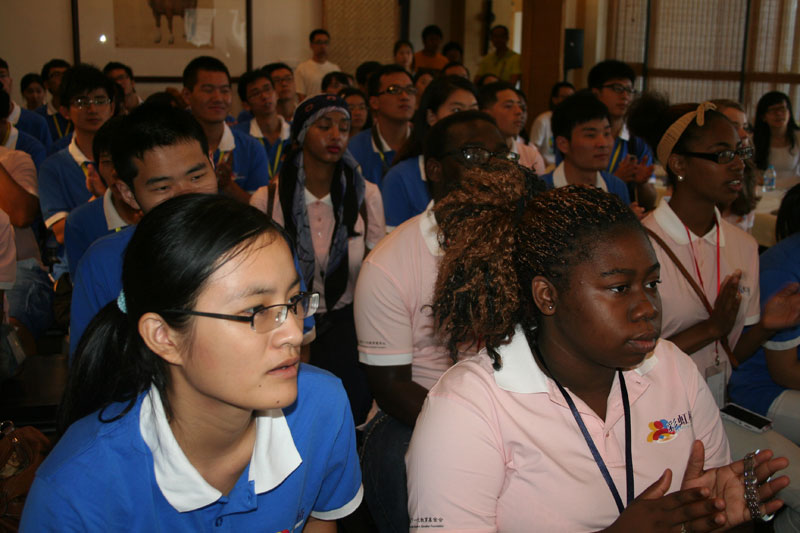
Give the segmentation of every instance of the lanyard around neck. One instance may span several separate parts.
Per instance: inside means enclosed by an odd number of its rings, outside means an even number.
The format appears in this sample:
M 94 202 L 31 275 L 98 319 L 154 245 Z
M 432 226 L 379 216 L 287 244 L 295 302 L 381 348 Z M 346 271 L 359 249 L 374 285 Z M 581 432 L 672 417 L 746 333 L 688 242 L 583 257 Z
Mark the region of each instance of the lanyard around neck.
M 599 469 L 614 499 L 621 515 L 625 508 L 615 483 L 612 478 L 574 402 L 569 394 L 549 370 L 541 355 L 538 346 L 534 344 L 535 351 L 563 395 Z M 627 494 L 627 506 L 634 500 L 634 481 L 631 442 L 631 426 L 630 407 L 627 389 L 622 371 L 618 369 L 618 376 L 622 399 L 625 423 L 625 458 Z
M 268 161 L 268 172 L 270 180 L 277 173 L 280 162 L 281 155 L 284 142 L 280 137 L 276 142 L 278 142 L 278 147 L 274 158 L 271 165 L 269 159 L 269 155 L 265 138 L 259 136 L 259 140 L 267 153 Z
M 61 128 L 59 122 L 57 118 L 58 116 L 57 114 L 53 114 L 52 117 L 58 136 L 58 138 L 61 138 L 69 133 L 71 128 L 72 123 L 68 121 L 65 129 L 62 134 Z

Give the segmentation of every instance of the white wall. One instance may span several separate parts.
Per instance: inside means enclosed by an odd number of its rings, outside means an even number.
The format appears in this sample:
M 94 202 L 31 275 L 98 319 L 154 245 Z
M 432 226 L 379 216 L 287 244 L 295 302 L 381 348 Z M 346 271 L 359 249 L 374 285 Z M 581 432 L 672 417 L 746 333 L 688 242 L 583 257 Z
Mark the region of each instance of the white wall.
M 422 30 L 428 25 L 434 24 L 440 27 L 444 35 L 442 45 L 451 40 L 451 0 L 411 0 L 410 4 L 409 25 L 409 39 L 412 43 L 416 52 L 423 48 L 423 42 L 421 36 Z
M 73 63 L 71 9 L 70 0 L 1 0 L 2 4 L 2 16 L 0 20 L 0 56 L 8 62 L 15 85 L 12 96 L 16 102 L 22 102 L 18 85 L 23 75 L 29 72 L 39 73 L 43 64 L 56 56 Z M 313 29 L 322 25 L 322 0 L 254 0 L 253 5 L 253 66 L 257 67 L 273 61 L 284 61 L 293 67 L 310 56 L 307 36 Z M 163 84 L 152 84 L 138 83 L 137 92 L 144 98 L 153 93 L 162 90 L 168 85 L 179 86 L 179 83 Z M 163 65 L 180 77 L 184 65 Z M 235 77 L 242 72 L 231 72 Z M 238 98 L 233 99 L 238 107 Z
M 37 0 L 33 3 L 29 0 L 2 0 L 0 20 L 0 56 L 8 62 L 14 84 L 12 98 L 19 103 L 23 103 L 19 89 L 19 82 L 24 75 L 30 72 L 40 73 L 43 64 L 53 58 L 61 58 L 71 63 L 73 59 L 72 44 L 71 9 L 69 0 Z

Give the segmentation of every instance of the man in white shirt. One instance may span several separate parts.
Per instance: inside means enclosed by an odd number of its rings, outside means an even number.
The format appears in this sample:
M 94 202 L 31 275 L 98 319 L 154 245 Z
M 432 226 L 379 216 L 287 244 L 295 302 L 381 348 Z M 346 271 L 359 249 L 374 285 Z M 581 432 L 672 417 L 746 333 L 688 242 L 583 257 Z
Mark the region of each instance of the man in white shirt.
M 299 100 L 301 101 L 307 96 L 312 96 L 321 93 L 321 81 L 325 74 L 332 72 L 341 70 L 339 66 L 329 61 L 328 60 L 328 47 L 330 43 L 330 35 L 325 29 L 315 29 L 310 33 L 309 40 L 311 49 L 313 54 L 311 58 L 299 64 L 295 70 L 294 76 Z

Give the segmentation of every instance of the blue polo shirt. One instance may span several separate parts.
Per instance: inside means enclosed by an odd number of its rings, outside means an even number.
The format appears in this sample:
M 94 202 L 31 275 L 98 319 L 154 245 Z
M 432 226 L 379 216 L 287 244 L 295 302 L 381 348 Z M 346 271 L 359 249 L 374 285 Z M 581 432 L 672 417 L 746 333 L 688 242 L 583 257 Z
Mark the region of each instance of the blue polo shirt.
M 406 159 L 393 166 L 386 175 L 383 182 L 382 194 L 387 230 L 393 229 L 409 219 L 423 212 L 431 201 L 424 173 L 424 156 L 419 156 Z
M 132 225 L 94 241 L 85 252 L 74 271 L 70 321 L 70 359 L 74 354 L 81 337 L 91 321 L 98 312 L 109 303 L 116 300 L 122 288 L 121 276 L 125 250 L 134 233 L 136 226 Z M 315 323 L 313 316 L 304 319 L 304 334 L 313 331 Z M 301 291 L 306 291 L 306 286 L 301 275 Z M 299 265 L 295 256 L 295 269 L 300 272 Z
M 30 135 L 40 142 L 47 151 L 52 142 L 52 138 L 49 131 L 45 118 L 39 114 L 21 107 L 15 103 L 15 109 L 8 118 L 16 128 Z M 20 111 L 17 115 L 17 109 Z
M 48 156 L 60 150 L 68 147 L 72 140 L 73 132 L 71 132 L 57 140 L 51 142 L 51 144 L 47 152 Z
M 596 184 L 595 186 L 619 197 L 626 205 L 630 204 L 630 199 L 626 185 L 624 182 L 615 176 L 605 171 L 598 171 Z M 539 177 L 544 182 L 548 189 L 558 188 L 567 185 L 564 173 L 564 164 L 560 163 L 552 172 Z
M 360 165 L 363 176 L 369 181 L 373 182 L 381 188 L 384 176 L 391 165 L 396 152 L 387 147 L 379 137 L 383 146 L 379 147 L 373 142 L 372 135 L 372 128 L 361 131 L 349 141 L 348 148 L 351 154 Z
M 109 188 L 103 197 L 78 207 L 71 212 L 66 219 L 64 240 L 71 277 L 75 279 L 76 269 L 80 259 L 92 243 L 103 236 L 119 231 L 128 224 L 122 220 L 111 202 L 111 192 Z
M 775 382 L 770 375 L 767 365 L 764 349 L 760 348 L 754 355 L 742 363 L 732 373 L 729 384 L 729 393 L 732 401 L 765 416 L 774 400 L 786 389 Z M 763 253 L 760 257 L 760 299 L 763 313 L 764 305 L 774 294 L 791 282 L 800 282 L 800 232 L 778 242 Z M 800 326 L 777 332 L 764 346 L 772 350 L 786 350 L 795 348 L 800 358 Z
M 361 475 L 355 444 L 355 432 L 347 398 L 340 381 L 327 372 L 302 364 L 298 374 L 298 394 L 296 402 L 287 408 L 265 411 L 258 417 L 253 457 L 228 495 L 222 495 L 207 483 L 188 461 L 169 430 L 160 400 L 147 392 L 140 394 L 133 408 L 120 419 L 104 424 L 96 412 L 74 423 L 38 469 L 23 512 L 21 531 L 228 531 L 301 532 L 309 516 L 331 521 L 352 513 L 362 500 Z M 125 403 L 114 403 L 101 414 L 107 420 L 124 409 Z M 156 467 L 162 476 L 156 478 Z
M 214 164 L 219 164 L 221 158 L 233 157 L 233 171 L 235 175 L 234 181 L 245 191 L 251 193 L 260 187 L 268 185 L 269 181 L 269 171 L 266 153 L 260 143 L 245 133 L 231 128 L 225 123 L 225 131 L 218 147 L 213 156 Z
M 33 111 L 44 118 L 51 136 L 51 139 L 54 141 L 66 135 L 72 131 L 73 127 L 70 121 L 62 116 L 58 111 L 50 115 L 48 109 L 48 104 L 44 104 Z
M 6 145 L 7 148 L 22 151 L 30 155 L 38 172 L 47 156 L 45 147 L 35 138 L 25 132 L 12 127 L 11 133 L 9 136 L 9 140 Z M 13 143 L 13 147 L 8 145 Z
M 291 132 L 289 123 L 279 116 L 281 127 L 281 134 L 272 145 L 264 135 L 255 119 L 247 120 L 240 122 L 232 127 L 233 131 L 238 131 L 247 135 L 256 140 L 263 148 L 267 158 L 269 179 L 271 179 L 279 173 L 282 166 L 283 160 L 290 146 L 290 142 Z

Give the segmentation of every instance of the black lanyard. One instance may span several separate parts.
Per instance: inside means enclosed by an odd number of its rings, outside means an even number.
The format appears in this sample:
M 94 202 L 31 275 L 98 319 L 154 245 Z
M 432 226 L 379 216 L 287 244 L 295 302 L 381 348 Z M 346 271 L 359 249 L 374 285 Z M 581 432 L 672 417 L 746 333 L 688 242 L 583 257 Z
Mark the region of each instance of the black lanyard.
M 620 514 L 624 511 L 625 507 L 622 502 L 619 492 L 580 415 L 572 398 L 555 377 L 552 378 L 565 398 L 597 465 L 613 496 Z M 618 369 L 618 374 L 623 404 L 625 423 L 625 448 L 626 468 L 627 502 L 628 506 L 634 499 L 634 483 L 631 444 L 631 428 L 629 399 L 625 382 L 622 371 Z M 547 369 L 547 366 L 539 351 L 538 346 L 534 345 L 537 355 Z

